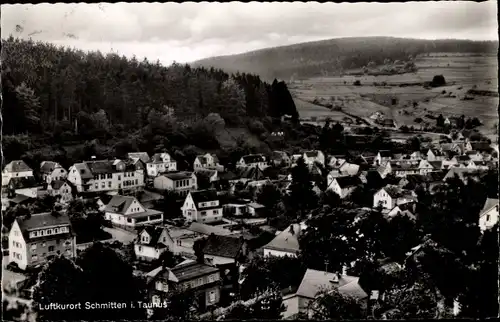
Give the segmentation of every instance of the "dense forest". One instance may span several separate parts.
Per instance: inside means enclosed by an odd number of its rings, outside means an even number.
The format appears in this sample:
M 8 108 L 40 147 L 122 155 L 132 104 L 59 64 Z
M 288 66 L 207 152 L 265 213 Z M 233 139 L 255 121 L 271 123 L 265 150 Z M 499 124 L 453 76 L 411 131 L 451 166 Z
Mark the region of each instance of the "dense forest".
M 193 66 L 201 66 L 218 68 L 230 72 L 246 72 L 251 71 L 258 74 L 265 79 L 276 79 L 304 78 L 323 75 L 339 74 L 346 70 L 362 68 L 370 64 L 381 65 L 387 59 L 394 61 L 406 61 L 417 55 L 435 52 L 486 53 L 496 54 L 499 42 L 487 41 L 453 40 L 422 40 L 387 37 L 366 37 L 364 38 L 343 38 L 311 42 L 264 49 L 236 55 L 208 58 L 195 62 Z
M 188 65 L 175 64 L 167 67 L 145 60 L 141 62 L 114 54 L 103 55 L 99 52 L 88 52 L 55 46 L 47 43 L 22 40 L 11 37 L 2 41 L 3 149 L 6 161 L 22 157 L 33 163 L 49 158 L 62 162 L 65 166 L 93 155 L 110 158 L 134 151 L 157 152 L 166 149 L 177 153 L 182 160 L 186 154 L 194 155 L 202 149 L 214 151 L 225 147 L 220 144 L 229 127 L 242 130 L 239 137 L 226 133 L 226 140 L 236 147 L 243 147 L 245 134 L 270 132 L 280 121 L 282 116 L 287 115 L 296 120 L 298 116 L 294 103 L 285 83 L 276 81 L 270 84 L 262 81 L 258 76 L 247 74 L 230 75 L 218 69 L 193 68 Z

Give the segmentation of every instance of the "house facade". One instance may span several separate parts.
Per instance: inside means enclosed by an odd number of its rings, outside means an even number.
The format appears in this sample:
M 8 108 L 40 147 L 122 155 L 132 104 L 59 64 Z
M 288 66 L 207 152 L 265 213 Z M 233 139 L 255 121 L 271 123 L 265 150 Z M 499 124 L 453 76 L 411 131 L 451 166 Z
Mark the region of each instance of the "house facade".
M 14 160 L 7 164 L 3 170 L 2 171 L 2 181 L 6 180 L 7 181 L 12 178 L 19 177 L 32 177 L 33 175 L 33 170 L 22 160 Z
M 223 208 L 215 190 L 202 190 L 200 191 L 195 191 L 189 192 L 181 208 L 183 216 L 189 221 L 194 222 L 205 223 L 216 222 L 222 220 L 223 212 Z
M 67 178 L 76 188 L 78 192 L 116 192 L 120 190 L 129 191 L 135 191 L 142 190 L 145 184 L 144 179 L 144 170 L 142 162 L 134 162 L 131 160 L 124 161 L 120 160 L 101 160 L 97 161 L 91 161 L 75 164 L 69 169 Z
M 179 172 L 166 173 L 161 175 L 155 178 L 153 184 L 155 189 L 162 190 L 169 190 L 173 191 L 181 196 L 186 196 L 190 191 L 194 191 L 198 188 L 197 183 L 197 176 L 192 172 L 183 171 Z
M 424 175 L 430 172 L 434 171 L 434 167 L 426 160 L 421 160 L 418 166 L 420 175 L 421 174 Z
M 413 192 L 402 189 L 396 186 L 387 186 L 377 191 L 374 195 L 374 200 L 373 207 L 375 208 L 381 205 L 383 209 L 384 208 L 390 210 L 399 205 L 410 202 L 415 201 L 415 196 Z
M 151 177 L 156 177 L 161 174 L 167 172 L 173 171 L 177 171 L 177 162 L 172 158 L 169 153 L 164 152 L 162 153 L 158 153 L 154 154 L 151 158 L 146 164 L 147 171 L 147 175 Z
M 264 156 L 260 154 L 254 154 L 250 155 L 246 155 L 240 158 L 236 165 L 237 168 L 246 167 L 258 167 L 263 170 L 264 169 L 269 166 L 268 165 L 265 156 Z
M 484 206 L 480 214 L 479 222 L 479 226 L 482 232 L 489 229 L 498 223 L 499 215 L 499 199 L 488 198 L 486 201 Z
M 326 190 L 330 190 L 337 194 L 342 199 L 343 199 L 350 195 L 354 189 L 362 183 L 358 176 L 342 176 L 338 177 L 335 177 L 331 182 L 327 182 L 328 185 Z M 330 174 L 328 178 L 330 180 Z
M 68 203 L 72 200 L 73 200 L 72 188 L 68 182 L 60 180 L 54 180 L 49 183 L 47 187 L 47 191 L 49 195 L 54 196 L 58 196 L 61 203 Z
M 317 162 L 323 165 L 325 164 L 325 157 L 322 151 L 316 150 L 312 151 L 308 151 L 304 152 L 302 156 L 304 160 L 305 163 L 309 165 L 312 165 Z
M 39 213 L 41 214 L 34 214 L 29 218 L 16 218 L 9 233 L 9 262 L 13 262 L 17 264 L 21 270 L 25 270 L 26 268 L 44 264 L 53 257 L 61 254 L 69 258 L 74 258 L 76 255 L 76 237 L 73 231 L 69 217 L 65 214 Z
M 217 169 L 221 167 L 218 157 L 214 154 L 207 153 L 203 155 L 198 155 L 195 159 L 193 163 L 193 168 L 196 172 L 198 170 L 209 169 Z
M 173 251 L 174 242 L 170 236 L 166 227 L 154 226 L 147 225 L 140 229 L 136 240 L 134 244 L 134 251 L 137 259 L 141 261 L 152 262 L 150 261 L 158 260 L 161 254 L 168 250 Z
M 40 171 L 41 177 L 44 182 L 50 183 L 51 181 L 58 180 L 64 180 L 66 179 L 68 174 L 66 169 L 63 168 L 59 163 L 51 161 L 43 161 L 40 166 Z
M 105 214 L 105 219 L 110 221 L 113 226 L 132 231 L 136 230 L 139 227 L 149 224 L 157 224 L 163 222 L 163 212 L 145 208 L 135 197 L 115 195 L 106 206 L 104 210 Z
M 148 296 L 153 304 L 159 304 L 167 301 L 170 292 L 174 290 L 181 291 L 185 291 L 189 290 L 194 292 L 195 296 L 195 300 L 202 311 L 219 303 L 220 297 L 220 273 L 219 269 L 213 266 L 199 263 L 195 261 L 186 261 L 172 268 L 160 267 L 153 271 L 147 274 L 150 279 L 148 290 Z

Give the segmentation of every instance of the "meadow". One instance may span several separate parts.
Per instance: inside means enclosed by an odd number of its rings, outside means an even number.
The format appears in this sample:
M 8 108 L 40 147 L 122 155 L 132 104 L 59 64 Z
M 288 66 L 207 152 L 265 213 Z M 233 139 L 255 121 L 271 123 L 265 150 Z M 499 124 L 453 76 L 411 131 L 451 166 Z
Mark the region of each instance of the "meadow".
M 398 125 L 419 126 L 423 123 L 414 122 L 418 118 L 422 118 L 425 123 L 434 124 L 434 120 L 425 116 L 442 114 L 446 117 L 464 115 L 468 117 L 477 117 L 485 124 L 479 129 L 487 135 L 493 135 L 495 124 L 498 124 L 498 106 L 499 98 L 479 95 L 468 95 L 472 100 L 463 100 L 469 90 L 473 89 L 493 91 L 497 92 L 498 84 L 497 69 L 497 57 L 489 55 L 445 54 L 436 53 L 416 58 L 415 63 L 419 69 L 415 72 L 397 75 L 332 76 L 328 77 L 318 77 L 292 82 L 289 86 L 301 117 L 322 116 L 332 112 L 332 119 L 340 121 L 344 116 L 342 112 L 332 111 L 327 108 L 310 103 L 316 99 L 323 99 L 342 107 L 342 111 L 367 119 L 375 112 L 379 112 L 387 118 L 393 118 Z M 430 82 L 435 75 L 443 75 L 447 82 L 446 86 L 427 89 L 423 87 L 423 82 Z M 358 87 L 352 84 L 357 80 L 361 83 Z

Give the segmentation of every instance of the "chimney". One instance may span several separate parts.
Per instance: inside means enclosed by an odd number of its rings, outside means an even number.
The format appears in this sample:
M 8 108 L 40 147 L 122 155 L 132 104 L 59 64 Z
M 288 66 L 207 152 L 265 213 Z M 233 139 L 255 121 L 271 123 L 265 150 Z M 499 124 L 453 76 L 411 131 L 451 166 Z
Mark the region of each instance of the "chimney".
M 291 224 L 289 231 L 293 236 L 295 233 L 294 228 L 294 224 Z
M 342 268 L 342 274 L 340 275 L 345 276 L 347 275 L 347 266 L 343 265 Z

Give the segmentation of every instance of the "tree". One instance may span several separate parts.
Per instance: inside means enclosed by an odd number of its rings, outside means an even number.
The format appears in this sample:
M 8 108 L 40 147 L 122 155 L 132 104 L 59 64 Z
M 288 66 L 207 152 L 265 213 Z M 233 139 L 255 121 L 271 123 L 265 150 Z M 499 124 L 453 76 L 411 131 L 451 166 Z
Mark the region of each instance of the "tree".
M 257 202 L 265 206 L 268 211 L 270 215 L 275 213 L 275 210 L 282 198 L 280 190 L 273 184 L 267 184 L 262 187 L 258 193 L 257 198 Z
M 297 165 L 292 170 L 292 182 L 290 186 L 290 195 L 288 205 L 292 211 L 294 211 L 297 217 L 301 218 L 305 216 L 309 210 L 313 209 L 317 204 L 317 196 L 312 189 L 312 179 L 306 164 L 305 163 L 303 158 L 301 158 L 297 161 Z
M 301 258 L 289 257 L 276 257 L 264 258 L 256 255 L 250 262 L 242 273 L 242 283 L 240 289 L 240 295 L 243 300 L 252 298 L 268 289 L 269 285 L 274 284 L 280 289 L 290 288 L 298 287 L 304 275 L 307 268 Z
M 382 314 L 385 318 L 390 319 L 434 319 L 438 317 L 439 312 L 437 308 L 438 306 L 438 301 L 434 292 L 429 291 L 429 286 L 422 283 L 416 283 L 412 285 L 407 285 L 392 289 L 386 294 Z
M 246 304 L 240 303 L 236 304 L 229 312 L 224 315 L 224 320 L 278 320 L 282 318 L 282 313 L 285 309 L 281 294 L 278 289 L 271 288 L 266 291 L 262 298 L 250 304 L 244 305 Z
M 355 229 L 352 224 L 356 215 L 355 211 L 343 208 L 334 208 L 324 207 L 306 221 L 307 228 L 303 231 L 299 237 L 299 242 L 301 246 L 301 252 L 307 267 L 312 269 L 323 270 L 327 269 L 331 272 L 341 272 L 344 265 L 348 265 L 357 258 L 354 253 L 353 242 L 356 237 Z
M 75 199 L 70 202 L 66 211 L 71 221 L 74 230 L 77 236 L 77 240 L 80 242 L 85 242 L 104 239 L 108 238 L 110 235 L 101 229 L 105 222 L 103 212 L 99 211 L 96 201 L 92 200 L 86 200 Z
M 433 87 L 437 87 L 446 85 L 445 77 L 442 75 L 435 75 L 432 80 L 431 84 Z
M 186 321 L 193 320 L 195 316 L 198 306 L 197 300 L 194 291 L 191 289 L 185 290 L 177 289 L 170 290 L 165 300 L 166 304 L 166 308 L 153 308 L 153 315 L 149 318 L 156 320 L 179 321 Z
M 108 246 L 99 243 L 95 243 L 83 252 L 76 261 L 83 270 L 83 279 L 85 282 L 85 292 L 84 297 L 86 301 L 97 303 L 128 303 L 140 301 L 144 301 L 145 295 L 144 293 L 145 287 L 140 279 L 134 276 L 132 267 L 127 263 L 112 249 Z M 145 317 L 145 311 L 141 309 L 128 307 L 120 310 L 106 309 L 96 310 L 86 310 L 85 317 L 90 320 L 98 319 L 141 318 Z
M 365 317 L 365 311 L 360 302 L 356 298 L 346 295 L 341 294 L 338 290 L 326 290 L 326 289 L 319 292 L 314 300 L 310 301 L 308 305 L 308 310 L 313 313 L 311 314 L 312 319 L 319 320 L 350 320 L 361 319 Z
M 63 256 L 59 256 L 46 264 L 40 273 L 38 278 L 38 282 L 34 288 L 33 295 L 34 307 L 38 314 L 38 319 L 49 320 L 53 320 L 66 319 L 71 320 L 83 313 L 84 307 L 84 303 L 87 299 L 84 297 L 85 293 L 83 279 L 84 274 L 81 268 L 77 266 L 70 260 Z M 63 304 L 76 304 L 80 303 L 82 310 L 75 310 L 69 309 L 63 310 L 43 309 L 52 303 Z
M 442 114 L 440 114 L 436 120 L 436 126 L 439 127 L 444 127 L 444 118 Z
M 14 205 L 16 206 L 7 209 L 3 216 L 3 224 L 6 228 L 10 229 L 16 218 L 29 217 L 31 214 L 29 208 L 23 205 Z

